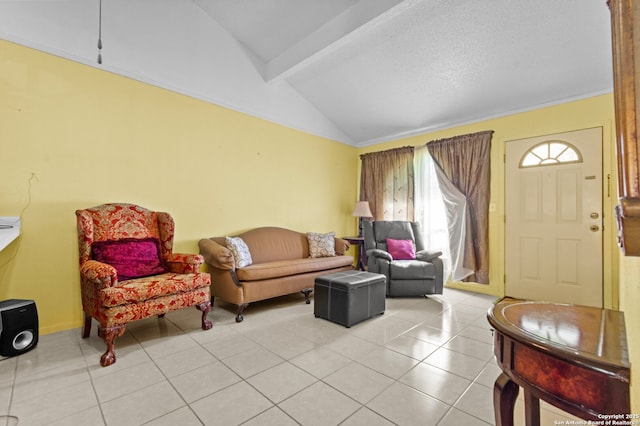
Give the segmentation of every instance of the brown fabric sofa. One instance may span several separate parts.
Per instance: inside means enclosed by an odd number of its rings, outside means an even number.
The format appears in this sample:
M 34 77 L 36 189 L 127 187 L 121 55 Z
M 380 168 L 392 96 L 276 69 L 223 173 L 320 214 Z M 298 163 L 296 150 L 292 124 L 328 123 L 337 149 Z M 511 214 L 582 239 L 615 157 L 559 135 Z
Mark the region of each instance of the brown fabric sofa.
M 244 310 L 249 303 L 298 292 L 305 294 L 306 303 L 310 303 L 309 296 L 314 287 L 315 277 L 325 274 L 353 269 L 353 257 L 345 255 L 350 243 L 342 239 L 335 238 L 335 256 L 311 258 L 306 234 L 278 227 L 260 227 L 235 236 L 243 239 L 249 250 L 253 262 L 248 266 L 237 268 L 233 253 L 226 245 L 225 237 L 215 237 L 199 240 L 200 252 L 204 257 L 211 279 L 211 299 L 212 305 L 215 297 L 237 305 L 236 322 L 242 322 Z

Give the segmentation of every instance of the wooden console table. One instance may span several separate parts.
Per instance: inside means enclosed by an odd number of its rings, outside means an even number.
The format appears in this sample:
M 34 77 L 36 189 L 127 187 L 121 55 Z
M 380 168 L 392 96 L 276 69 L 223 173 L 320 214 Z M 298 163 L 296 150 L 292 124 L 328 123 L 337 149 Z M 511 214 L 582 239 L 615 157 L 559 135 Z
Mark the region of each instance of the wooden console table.
M 503 372 L 496 381 L 494 387 L 494 407 L 497 426 L 512 426 L 515 401 L 521 386 L 524 391 L 526 426 L 538 426 L 540 422 L 539 403 L 540 399 L 582 419 L 593 420 L 606 424 L 606 420 L 638 421 L 630 418 L 630 366 L 628 356 L 623 312 L 590 307 L 502 298 L 488 312 L 488 321 L 494 329 L 494 353 Z

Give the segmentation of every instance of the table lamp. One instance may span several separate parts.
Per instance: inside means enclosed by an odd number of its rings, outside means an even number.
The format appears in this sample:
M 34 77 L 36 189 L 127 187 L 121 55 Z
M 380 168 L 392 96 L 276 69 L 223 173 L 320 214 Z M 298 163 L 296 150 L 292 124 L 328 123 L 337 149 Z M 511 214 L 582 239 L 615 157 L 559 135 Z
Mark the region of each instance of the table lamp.
M 355 205 L 352 216 L 359 218 L 358 231 L 358 237 L 363 237 L 362 218 L 372 218 L 373 216 L 370 209 L 368 201 L 357 201 Z

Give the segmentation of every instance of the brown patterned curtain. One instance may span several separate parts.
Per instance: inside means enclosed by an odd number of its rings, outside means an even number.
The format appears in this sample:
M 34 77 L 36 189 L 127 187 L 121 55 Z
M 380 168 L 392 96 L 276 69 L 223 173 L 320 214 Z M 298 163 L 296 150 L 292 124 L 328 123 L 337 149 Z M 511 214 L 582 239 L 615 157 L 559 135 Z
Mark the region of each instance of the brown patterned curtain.
M 464 280 L 485 284 L 489 284 L 489 248 L 488 231 L 489 223 L 488 218 L 490 195 L 490 148 L 493 131 L 486 131 L 429 142 L 427 146 L 429 152 L 443 173 L 438 173 L 439 179 L 446 178 L 467 197 L 468 218 L 464 250 L 463 266 L 476 272 Z M 447 185 L 440 184 L 441 189 Z
M 360 190 L 360 200 L 368 201 L 375 220 L 414 220 L 414 172 L 413 163 L 414 147 L 409 146 L 385 151 L 364 154 L 360 156 L 362 162 Z

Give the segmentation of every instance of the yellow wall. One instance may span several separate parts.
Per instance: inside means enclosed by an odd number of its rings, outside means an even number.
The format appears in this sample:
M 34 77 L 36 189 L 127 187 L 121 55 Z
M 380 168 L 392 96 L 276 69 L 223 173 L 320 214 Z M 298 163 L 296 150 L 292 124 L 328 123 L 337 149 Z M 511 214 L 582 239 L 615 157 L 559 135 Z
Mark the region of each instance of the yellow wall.
M 230 235 L 256 226 L 273 225 L 301 231 L 336 232 L 341 236 L 355 233 L 356 222 L 350 215 L 356 196 L 356 148 L 314 136 L 86 66 L 0 40 L 0 216 L 22 216 L 22 236 L 0 253 L 0 299 L 19 298 L 36 300 L 42 334 L 80 326 L 82 317 L 78 273 L 75 210 L 108 202 L 132 202 L 154 210 L 170 212 L 176 221 L 175 251 L 197 252 L 197 241 L 202 237 Z

